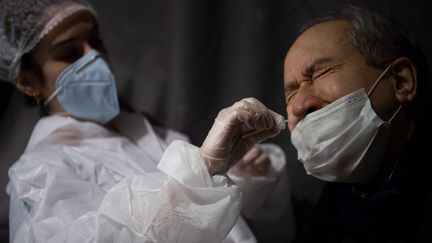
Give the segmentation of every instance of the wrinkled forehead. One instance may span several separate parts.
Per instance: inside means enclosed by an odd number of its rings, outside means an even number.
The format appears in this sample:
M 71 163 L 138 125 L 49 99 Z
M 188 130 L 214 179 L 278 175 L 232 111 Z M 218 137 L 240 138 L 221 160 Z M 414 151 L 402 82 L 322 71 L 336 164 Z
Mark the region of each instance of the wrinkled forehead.
M 354 47 L 349 40 L 347 32 L 349 31 L 350 26 L 348 22 L 340 20 L 335 21 L 329 21 L 317 24 L 307 29 L 297 38 L 288 51 L 287 56 L 295 55 L 300 53 L 329 52 L 333 52 L 337 53 L 341 52 L 345 50 L 345 48 Z
M 332 21 L 322 22 L 307 29 L 297 38 L 290 48 L 285 59 L 285 68 L 287 72 L 291 68 L 298 69 L 298 65 L 308 63 L 318 59 L 337 59 L 346 57 L 356 50 L 355 48 L 349 40 L 347 32 L 349 31 L 351 25 L 347 22 L 342 20 L 334 20 Z

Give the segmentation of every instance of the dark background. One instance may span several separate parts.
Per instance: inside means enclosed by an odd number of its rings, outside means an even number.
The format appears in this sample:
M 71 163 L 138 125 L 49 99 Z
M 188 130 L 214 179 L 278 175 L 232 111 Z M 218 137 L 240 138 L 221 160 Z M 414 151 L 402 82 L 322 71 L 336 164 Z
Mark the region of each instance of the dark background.
M 120 96 L 137 110 L 144 111 L 165 126 L 182 132 L 190 136 L 192 143 L 200 146 L 219 110 L 245 97 L 256 97 L 273 110 L 285 115 L 283 91 L 283 60 L 286 52 L 298 34 L 300 28 L 314 18 L 347 3 L 363 5 L 388 15 L 401 22 L 419 43 L 430 59 L 432 55 L 431 8 L 426 0 L 396 1 L 385 0 L 377 1 L 358 1 L 336 0 L 327 1 L 297 0 L 223 0 L 217 1 L 195 0 L 121 0 L 92 0 L 99 17 L 102 32 L 116 76 Z M 7 169 L 22 153 L 39 114 L 37 107 L 28 107 L 24 98 L 8 83 L 0 83 L 0 220 L 4 242 L 7 242 L 7 212 L 9 201 L 4 189 L 7 182 Z M 291 187 L 294 213 L 299 229 L 307 218 L 310 207 L 315 203 L 321 187 L 321 182 L 306 175 L 290 143 L 289 133 L 285 132 L 270 141 L 280 145 L 286 152 L 288 160 L 287 168 Z

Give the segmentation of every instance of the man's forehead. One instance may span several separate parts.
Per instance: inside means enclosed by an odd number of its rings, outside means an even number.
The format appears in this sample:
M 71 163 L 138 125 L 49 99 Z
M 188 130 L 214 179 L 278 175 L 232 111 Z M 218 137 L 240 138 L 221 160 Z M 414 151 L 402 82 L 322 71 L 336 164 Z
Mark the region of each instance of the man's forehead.
M 328 21 L 316 25 L 309 28 L 299 36 L 288 51 L 285 61 L 285 68 L 292 66 L 297 66 L 300 64 L 305 65 L 316 62 L 316 60 L 326 59 L 330 58 L 336 60 L 350 54 L 355 48 L 351 43 L 348 38 L 347 32 L 349 27 L 348 23 L 344 21 Z
M 349 24 L 345 21 L 328 21 L 316 25 L 309 28 L 302 33 L 296 40 L 290 49 L 290 51 L 299 49 L 303 51 L 312 51 L 317 50 L 322 51 L 329 50 L 333 50 L 333 48 L 348 44 L 350 44 L 347 33 L 349 29 Z
M 325 35 L 327 34 L 339 32 L 340 33 L 344 33 L 351 28 L 351 24 L 348 21 L 344 20 L 330 20 L 326 21 L 320 22 L 309 27 L 304 30 L 300 35 L 301 36 L 306 35 L 312 33 L 316 33 L 319 35 Z

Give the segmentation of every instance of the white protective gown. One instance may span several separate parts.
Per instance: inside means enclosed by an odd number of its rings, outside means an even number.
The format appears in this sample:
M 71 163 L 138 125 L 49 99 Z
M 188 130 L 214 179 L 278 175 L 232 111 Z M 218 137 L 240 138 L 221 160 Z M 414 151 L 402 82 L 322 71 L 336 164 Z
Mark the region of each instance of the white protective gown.
M 10 220 L 10 241 L 18 243 L 35 242 L 98 242 L 102 243 L 119 242 L 226 242 L 257 242 L 242 217 L 238 218 L 241 206 L 241 194 L 238 187 L 226 176 L 209 176 L 205 165 L 199 156 L 198 148 L 188 143 L 179 141 L 187 139 L 179 133 L 154 127 L 141 115 L 123 113 L 115 120 L 120 133 L 114 133 L 94 123 L 78 121 L 72 118 L 53 115 L 42 119 L 37 123 L 25 152 L 9 171 L 10 182 L 8 188 L 11 197 Z M 254 202 L 248 202 L 244 211 L 252 212 L 264 204 L 263 191 L 271 191 L 278 173 L 257 181 L 255 190 L 253 179 L 249 184 L 237 177 L 239 184 L 246 184 L 244 197 Z M 283 167 L 284 158 L 279 151 L 270 156 L 275 164 L 276 171 Z M 253 200 L 253 193 L 260 194 Z

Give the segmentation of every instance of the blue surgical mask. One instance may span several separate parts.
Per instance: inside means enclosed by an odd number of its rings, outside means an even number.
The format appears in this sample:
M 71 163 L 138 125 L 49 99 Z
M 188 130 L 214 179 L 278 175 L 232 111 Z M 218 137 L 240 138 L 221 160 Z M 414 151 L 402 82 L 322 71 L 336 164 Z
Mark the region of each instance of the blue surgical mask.
M 96 50 L 93 50 L 76 61 L 64 70 L 58 77 L 56 81 L 56 91 L 45 101 L 44 105 L 46 105 L 56 96 L 59 103 L 64 110 L 69 114 L 77 118 L 88 120 L 103 124 L 114 118 L 119 112 L 119 107 L 116 86 L 114 77 L 107 63 Z

